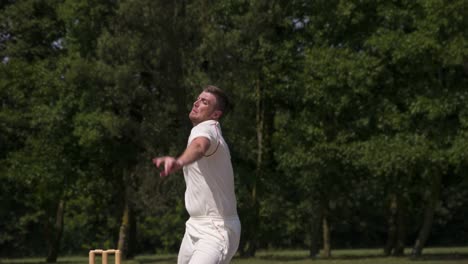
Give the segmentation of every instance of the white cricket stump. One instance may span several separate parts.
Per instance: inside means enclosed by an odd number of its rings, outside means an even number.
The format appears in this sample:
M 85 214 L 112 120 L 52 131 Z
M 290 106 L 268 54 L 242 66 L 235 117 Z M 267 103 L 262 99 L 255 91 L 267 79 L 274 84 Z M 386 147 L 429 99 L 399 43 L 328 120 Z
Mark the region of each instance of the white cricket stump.
M 108 264 L 108 254 L 114 254 L 115 256 L 115 264 L 121 264 L 121 251 L 119 250 L 112 249 L 104 250 L 100 249 L 96 249 L 94 250 L 90 250 L 89 253 L 89 264 L 95 264 L 95 256 L 97 255 L 101 255 L 102 257 L 102 264 Z

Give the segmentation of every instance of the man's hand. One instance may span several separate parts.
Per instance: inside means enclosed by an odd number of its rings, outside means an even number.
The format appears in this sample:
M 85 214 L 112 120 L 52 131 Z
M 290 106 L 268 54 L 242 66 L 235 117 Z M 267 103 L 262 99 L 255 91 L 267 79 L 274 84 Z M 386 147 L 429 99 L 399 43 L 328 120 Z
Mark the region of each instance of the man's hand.
M 206 153 L 210 146 L 210 140 L 204 137 L 196 137 L 190 144 L 181 156 L 177 158 L 169 156 L 158 157 L 153 159 L 153 163 L 159 168 L 164 163 L 164 170 L 160 174 L 161 177 L 164 177 L 179 170 L 184 166 L 192 163 L 202 158 L 205 153 Z
M 152 160 L 153 162 L 156 166 L 158 169 L 163 163 L 164 165 L 164 170 L 160 172 L 160 177 L 164 177 L 168 175 L 177 171 L 183 167 L 183 165 L 180 161 L 173 157 L 167 156 L 163 156 L 165 157 L 159 157 Z

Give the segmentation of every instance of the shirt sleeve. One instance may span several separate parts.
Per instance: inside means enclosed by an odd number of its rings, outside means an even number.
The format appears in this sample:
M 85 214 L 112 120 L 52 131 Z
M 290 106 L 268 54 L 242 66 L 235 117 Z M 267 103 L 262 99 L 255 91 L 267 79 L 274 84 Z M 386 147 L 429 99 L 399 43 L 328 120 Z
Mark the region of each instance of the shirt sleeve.
M 219 142 L 217 130 L 217 123 L 203 123 L 194 127 L 191 132 L 190 139 L 190 143 L 196 138 L 200 137 L 204 137 L 208 139 L 210 142 L 210 146 L 208 150 L 205 154 L 205 156 L 209 156 L 216 152 L 217 147 Z

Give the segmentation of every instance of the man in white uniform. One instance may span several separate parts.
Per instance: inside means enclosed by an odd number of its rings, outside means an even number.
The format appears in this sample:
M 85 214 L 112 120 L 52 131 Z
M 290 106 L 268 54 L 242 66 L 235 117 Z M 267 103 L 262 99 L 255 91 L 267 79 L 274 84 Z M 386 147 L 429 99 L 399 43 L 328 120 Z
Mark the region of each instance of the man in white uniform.
M 186 149 L 181 156 L 177 157 L 164 156 L 153 159 L 153 163 L 158 167 L 164 163 L 164 168 L 159 176 L 164 177 L 183 168 L 184 176 L 186 182 L 185 205 L 190 217 L 186 224 L 186 229 L 178 255 L 178 263 L 207 264 L 229 263 L 236 252 L 239 244 L 241 227 L 237 213 L 233 171 L 228 147 L 222 136 L 220 125 L 218 121 L 229 106 L 228 98 L 222 90 L 214 86 L 207 86 L 193 104 L 189 117 L 193 125 Z

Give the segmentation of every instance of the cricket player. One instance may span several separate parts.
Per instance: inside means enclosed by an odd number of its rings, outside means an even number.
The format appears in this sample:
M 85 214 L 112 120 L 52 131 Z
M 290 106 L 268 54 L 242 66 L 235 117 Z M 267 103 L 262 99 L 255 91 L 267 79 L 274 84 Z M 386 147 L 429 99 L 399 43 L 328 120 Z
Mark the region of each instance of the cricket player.
M 193 125 L 185 151 L 178 157 L 167 156 L 154 158 L 153 162 L 158 168 L 162 165 L 164 166 L 159 176 L 164 177 L 183 168 L 186 185 L 185 200 L 185 205 L 190 217 L 186 223 L 185 233 L 179 250 L 178 259 L 178 264 L 208 264 L 229 263 L 238 249 L 241 229 L 239 218 L 237 213 L 236 198 L 234 188 L 234 178 L 229 149 L 223 137 L 219 121 L 229 106 L 229 101 L 225 93 L 216 86 L 207 86 L 193 104 L 189 117 Z

